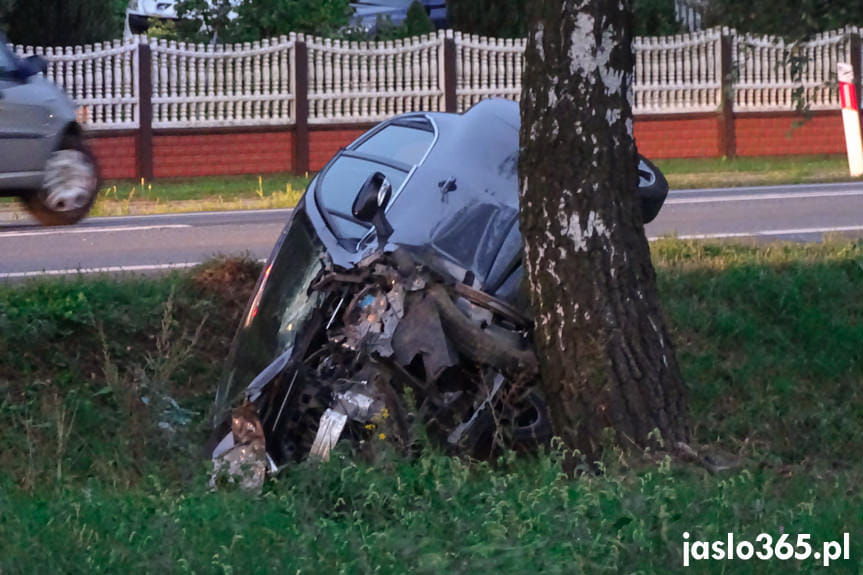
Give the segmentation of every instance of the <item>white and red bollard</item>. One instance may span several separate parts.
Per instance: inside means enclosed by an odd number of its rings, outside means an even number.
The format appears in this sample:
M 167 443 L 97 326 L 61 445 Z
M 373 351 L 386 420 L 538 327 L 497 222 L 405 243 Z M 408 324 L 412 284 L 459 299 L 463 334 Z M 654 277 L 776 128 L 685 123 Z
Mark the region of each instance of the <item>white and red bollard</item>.
M 863 136 L 861 136 L 861 128 L 858 99 L 855 86 L 853 69 L 850 64 L 838 63 L 838 75 L 840 98 L 850 173 L 855 177 L 863 175 Z

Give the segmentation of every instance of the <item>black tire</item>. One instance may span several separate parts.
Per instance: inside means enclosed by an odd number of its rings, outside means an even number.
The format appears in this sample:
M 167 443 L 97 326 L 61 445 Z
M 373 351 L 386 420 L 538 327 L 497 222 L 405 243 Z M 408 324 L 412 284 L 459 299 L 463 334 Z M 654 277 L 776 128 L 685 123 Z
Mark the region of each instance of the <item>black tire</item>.
M 72 134 L 67 134 L 63 138 L 57 151 L 52 154 L 52 158 L 63 151 L 72 151 L 80 153 L 78 160 L 87 162 L 86 166 L 90 169 L 93 176 L 89 177 L 81 174 L 77 176 L 88 180 L 82 183 L 82 193 L 75 198 L 75 205 L 67 207 L 62 205 L 53 206 L 47 202 L 49 190 L 45 188 L 32 192 L 22 198 L 24 205 L 34 218 L 42 224 L 47 226 L 68 225 L 76 223 L 85 217 L 89 212 L 97 196 L 100 185 L 99 171 L 95 158 L 80 136 Z
M 638 158 L 639 162 L 638 172 L 639 181 L 637 189 L 642 211 L 643 223 L 649 223 L 657 216 L 668 194 L 669 187 L 666 179 L 660 170 L 651 162 L 639 154 Z

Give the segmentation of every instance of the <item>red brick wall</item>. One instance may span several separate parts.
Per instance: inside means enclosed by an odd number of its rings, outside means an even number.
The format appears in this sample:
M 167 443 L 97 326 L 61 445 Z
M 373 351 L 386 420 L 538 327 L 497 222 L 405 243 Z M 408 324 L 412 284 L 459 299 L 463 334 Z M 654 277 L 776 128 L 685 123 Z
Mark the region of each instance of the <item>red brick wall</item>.
M 206 175 L 257 174 L 289 171 L 293 170 L 293 131 L 259 131 L 235 131 L 156 134 L 153 138 L 154 171 L 156 177 L 184 177 Z M 816 113 L 799 127 L 791 129 L 800 116 L 789 113 L 735 115 L 736 148 L 738 156 L 826 154 L 843 154 L 845 149 L 841 116 L 838 111 Z M 717 113 L 685 117 L 663 116 L 643 116 L 635 119 L 634 126 L 635 137 L 640 152 L 651 159 L 717 157 L 722 153 L 720 148 L 722 121 Z M 102 176 L 107 179 L 136 177 L 136 136 L 132 134 L 91 136 L 88 141 L 99 162 Z M 346 146 L 369 129 L 369 124 L 352 127 L 311 127 L 309 135 L 310 171 L 318 171 L 341 148 Z
M 258 174 L 291 171 L 293 167 L 293 133 L 288 131 L 252 131 L 203 134 L 158 134 L 153 136 L 153 164 L 155 177 L 168 177 L 243 174 Z
M 320 170 L 339 149 L 346 146 L 368 130 L 372 126 L 366 125 L 355 128 L 343 129 L 310 128 L 309 153 L 309 162 L 311 171 L 316 171 Z
M 134 178 L 137 172 L 136 167 L 137 160 L 136 151 L 136 135 L 125 135 L 123 136 L 92 136 L 87 139 L 87 143 L 95 156 L 103 179 L 113 179 Z
M 646 157 L 655 159 L 672 158 L 685 158 L 716 157 L 720 155 L 720 121 L 718 115 L 702 115 L 704 116 L 675 118 L 671 116 L 636 118 L 633 125 L 635 139 L 639 152 Z
M 794 123 L 800 120 L 800 116 L 793 114 L 740 114 L 735 116 L 736 149 L 739 156 L 793 155 L 818 154 L 839 154 L 845 152 L 844 132 L 840 111 L 815 113 L 798 127 L 794 127 Z

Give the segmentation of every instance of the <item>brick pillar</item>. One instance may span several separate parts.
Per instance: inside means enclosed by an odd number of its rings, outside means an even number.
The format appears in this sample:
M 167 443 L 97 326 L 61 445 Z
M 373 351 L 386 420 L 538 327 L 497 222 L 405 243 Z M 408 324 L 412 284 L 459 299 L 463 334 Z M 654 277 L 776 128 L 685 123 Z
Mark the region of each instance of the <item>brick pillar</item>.
M 445 111 L 449 113 L 457 113 L 458 109 L 457 98 L 456 46 L 453 38 L 449 37 L 444 39 L 443 53 L 444 61 L 444 83 L 445 105 Z
M 730 158 L 736 156 L 736 138 L 734 120 L 734 70 L 732 54 L 733 37 L 723 33 L 720 40 L 721 44 L 721 59 L 720 70 L 721 92 L 721 104 L 719 112 L 719 155 Z
M 137 177 L 149 180 L 153 178 L 154 171 L 153 162 L 152 108 L 152 60 L 151 49 L 148 44 L 138 44 L 138 60 L 139 112 L 139 125 L 136 149 L 137 157 Z
M 854 33 L 849 37 L 850 60 L 853 70 L 856 93 L 859 99 L 863 98 L 863 78 L 860 77 L 863 75 L 863 64 L 861 64 L 861 38 L 858 33 Z M 859 108 L 861 103 L 857 102 Z
M 308 72 L 308 55 L 307 46 L 304 41 L 297 41 L 294 48 L 295 58 L 295 76 L 294 80 L 295 94 L 295 129 L 293 137 L 293 172 L 298 175 L 305 175 L 309 170 L 310 161 L 309 142 L 309 137 Z

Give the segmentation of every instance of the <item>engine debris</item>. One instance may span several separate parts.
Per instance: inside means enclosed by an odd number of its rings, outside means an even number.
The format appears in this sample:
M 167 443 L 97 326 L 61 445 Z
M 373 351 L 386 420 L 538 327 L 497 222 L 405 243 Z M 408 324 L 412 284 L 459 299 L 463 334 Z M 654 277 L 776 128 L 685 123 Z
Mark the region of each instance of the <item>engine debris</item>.
M 386 439 L 405 451 L 413 444 L 409 422 L 419 420 L 426 426 L 429 436 L 450 452 L 483 458 L 493 456 L 501 447 L 530 448 L 548 441 L 552 435 L 546 406 L 536 390 L 537 364 L 530 340 L 530 321 L 507 304 L 433 271 L 400 248 L 393 253 L 375 253 L 347 271 L 327 264 L 310 286 L 308 297 L 319 303 L 308 307 L 305 317 L 292 319 L 297 337 L 248 387 L 243 405 L 233 411 L 231 430 L 212 454 L 219 472 L 246 489 L 260 490 L 266 471 L 310 456 L 326 461 L 338 441 L 348 441 L 361 451 L 377 440 Z

